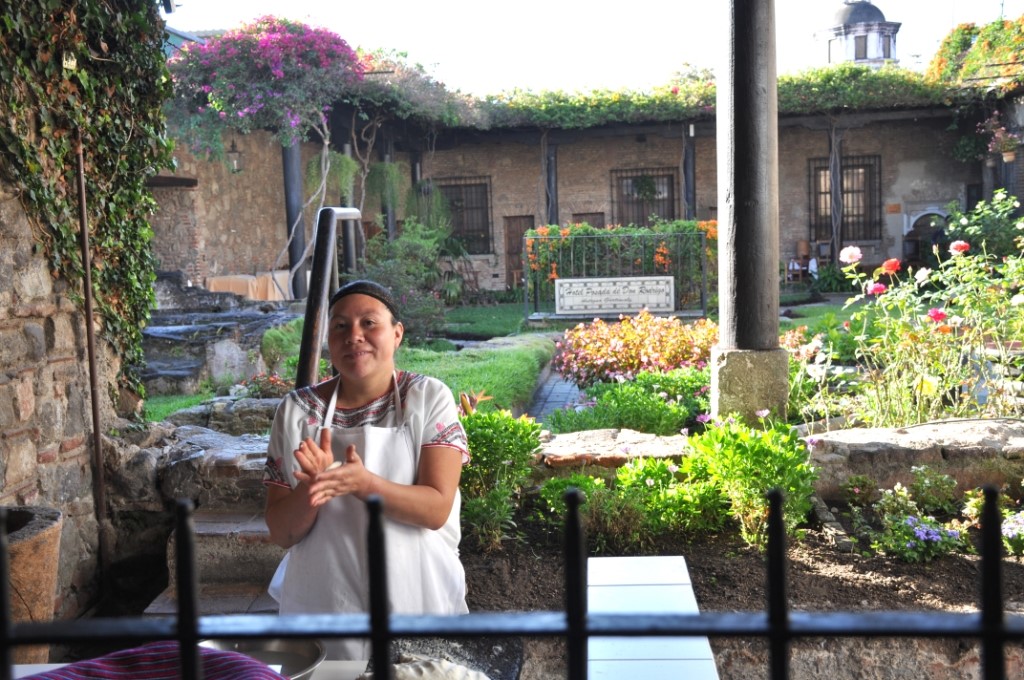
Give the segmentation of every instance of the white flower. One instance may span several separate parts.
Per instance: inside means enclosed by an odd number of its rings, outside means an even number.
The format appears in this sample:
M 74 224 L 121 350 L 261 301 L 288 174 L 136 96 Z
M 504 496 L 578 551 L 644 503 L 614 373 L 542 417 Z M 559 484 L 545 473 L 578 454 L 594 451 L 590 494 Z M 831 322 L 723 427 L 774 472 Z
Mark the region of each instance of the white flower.
M 965 226 L 969 224 L 969 220 L 966 216 L 962 216 L 960 220 L 960 225 Z
M 926 282 L 931 273 L 931 269 L 924 267 L 917 271 L 914 275 L 916 282 L 920 284 Z
M 1020 221 L 1018 221 L 1015 226 L 1017 230 L 1024 230 L 1024 220 Z
M 1011 297 L 1010 304 L 1014 306 L 1018 306 L 1024 304 L 1024 294 L 1019 293 Z

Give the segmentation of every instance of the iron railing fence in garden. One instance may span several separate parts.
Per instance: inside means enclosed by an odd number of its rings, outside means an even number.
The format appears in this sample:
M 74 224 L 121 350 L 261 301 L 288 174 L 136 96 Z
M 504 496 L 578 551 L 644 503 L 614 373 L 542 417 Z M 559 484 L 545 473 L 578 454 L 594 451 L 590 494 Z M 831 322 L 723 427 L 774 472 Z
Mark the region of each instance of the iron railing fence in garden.
M 788 679 L 791 642 L 814 637 L 974 638 L 980 640 L 981 679 L 1006 680 L 1006 643 L 1024 640 L 1024 615 L 1006 615 L 1003 608 L 1001 520 L 996 489 L 987 487 L 981 516 L 980 613 L 883 611 L 867 612 L 795 612 L 788 610 L 785 535 L 782 514 L 783 495 L 773 490 L 769 495 L 769 521 L 766 563 L 767 608 L 764 612 L 704 612 L 692 614 L 588 614 L 586 608 L 587 562 L 579 512 L 582 495 L 573 489 L 567 492 L 565 611 L 471 613 L 463 616 L 389 615 L 381 501 L 377 496 L 369 500 L 370 611 L 366 614 L 198 616 L 197 578 L 191 501 L 180 501 L 177 508 L 177 616 L 164 617 L 132 617 L 32 623 L 13 622 L 8 576 L 7 511 L 0 509 L 0 680 L 12 679 L 12 649 L 18 645 L 103 642 L 130 645 L 157 640 L 177 640 L 181 651 L 181 677 L 187 680 L 202 678 L 197 641 L 216 638 L 279 639 L 360 637 L 370 639 L 376 677 L 390 680 L 389 647 L 396 638 L 444 637 L 457 638 L 517 636 L 565 638 L 567 646 L 567 679 L 583 680 L 588 674 L 587 645 L 590 637 L 688 636 L 761 638 L 767 641 L 770 680 Z
M 657 276 L 673 276 L 675 292 L 674 312 L 707 315 L 710 275 L 706 236 L 703 232 L 634 234 L 621 233 L 568 235 L 564 237 L 553 228 L 548 236 L 525 236 L 523 243 L 522 269 L 526 280 L 524 304 L 524 314 L 553 314 L 555 310 L 555 279 L 622 278 Z

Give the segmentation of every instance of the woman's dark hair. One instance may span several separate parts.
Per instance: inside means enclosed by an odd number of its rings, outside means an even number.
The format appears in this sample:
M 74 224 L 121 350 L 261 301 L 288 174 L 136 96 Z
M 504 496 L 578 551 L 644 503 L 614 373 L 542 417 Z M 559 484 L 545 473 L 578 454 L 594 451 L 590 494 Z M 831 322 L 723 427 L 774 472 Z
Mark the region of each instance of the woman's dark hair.
M 360 294 L 372 297 L 383 303 L 391 313 L 395 320 L 399 320 L 397 304 L 390 290 L 380 284 L 370 280 L 355 280 L 342 285 L 330 298 L 328 310 L 340 299 L 351 294 Z

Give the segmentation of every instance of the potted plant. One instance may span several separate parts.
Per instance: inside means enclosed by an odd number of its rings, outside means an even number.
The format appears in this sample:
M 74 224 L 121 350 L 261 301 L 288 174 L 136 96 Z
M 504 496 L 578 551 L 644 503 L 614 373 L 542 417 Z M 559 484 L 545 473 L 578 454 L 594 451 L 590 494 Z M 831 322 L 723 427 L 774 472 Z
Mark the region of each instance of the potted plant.
M 1021 141 L 1020 135 L 1009 130 L 1001 123 L 998 112 L 993 112 L 988 119 L 978 126 L 990 135 L 988 147 L 989 151 L 994 154 L 1001 154 L 1005 163 L 1012 163 L 1015 159 L 1015 152 Z

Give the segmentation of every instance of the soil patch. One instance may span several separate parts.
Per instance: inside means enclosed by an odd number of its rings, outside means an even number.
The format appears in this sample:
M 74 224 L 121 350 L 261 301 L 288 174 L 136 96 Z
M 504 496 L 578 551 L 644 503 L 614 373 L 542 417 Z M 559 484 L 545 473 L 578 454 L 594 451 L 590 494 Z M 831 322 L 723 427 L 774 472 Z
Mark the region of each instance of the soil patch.
M 980 601 L 980 555 L 947 555 L 927 563 L 913 564 L 883 556 L 839 551 L 822 526 L 808 526 L 803 540 L 789 542 L 787 550 L 788 600 L 792 610 L 817 611 L 903 610 L 970 611 L 977 609 Z M 527 524 L 520 524 L 524 540 L 507 542 L 501 551 L 483 552 L 464 544 L 461 557 L 467 572 L 468 600 L 471 611 L 504 610 L 514 611 L 563 610 L 565 601 L 563 548 L 557 537 L 531 530 Z M 767 600 L 765 555 L 745 545 L 735 534 L 721 534 L 688 541 L 664 539 L 646 554 L 685 556 L 701 612 L 765 611 Z M 1024 562 L 1009 557 L 1003 562 L 1004 602 L 1007 611 L 1024 610 Z

